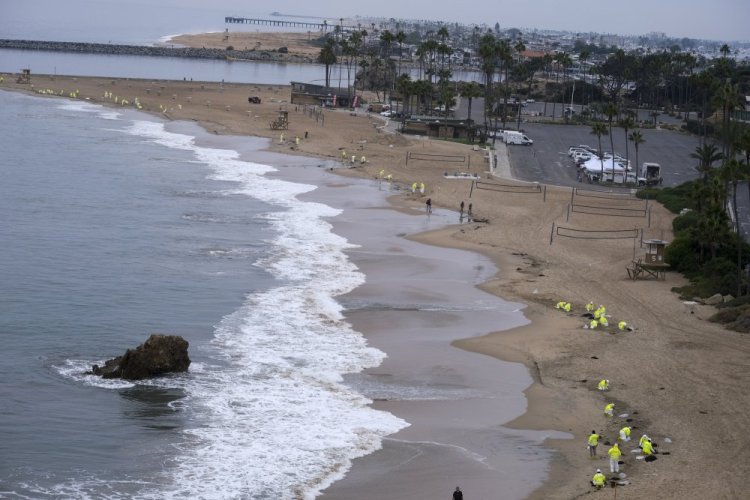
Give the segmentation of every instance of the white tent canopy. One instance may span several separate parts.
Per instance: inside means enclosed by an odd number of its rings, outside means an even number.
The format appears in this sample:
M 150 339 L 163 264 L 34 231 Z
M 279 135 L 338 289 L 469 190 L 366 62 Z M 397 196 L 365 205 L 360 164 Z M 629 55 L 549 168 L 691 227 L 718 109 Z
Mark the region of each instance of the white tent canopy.
M 598 157 L 594 157 L 586 162 L 581 166 L 584 175 L 593 181 L 604 181 L 617 183 L 630 182 L 636 183 L 635 173 L 628 173 L 623 164 L 611 158 L 607 158 L 602 161 Z M 603 176 L 602 173 L 602 165 L 603 167 Z
M 605 173 L 622 173 L 625 171 L 625 167 L 620 163 L 611 158 L 605 159 L 602 162 L 598 157 L 594 157 L 582 164 L 582 169 L 586 171 L 586 173 L 591 173 L 596 174 L 601 173 L 603 163 L 603 169 Z

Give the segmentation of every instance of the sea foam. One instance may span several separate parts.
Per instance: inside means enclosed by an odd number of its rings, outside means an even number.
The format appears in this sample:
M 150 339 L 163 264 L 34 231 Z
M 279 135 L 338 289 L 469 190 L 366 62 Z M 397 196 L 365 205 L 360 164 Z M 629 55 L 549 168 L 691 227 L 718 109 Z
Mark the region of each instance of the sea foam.
M 217 365 L 184 379 L 185 409 L 192 421 L 166 474 L 172 480 L 145 495 L 150 497 L 249 498 L 313 498 L 348 469 L 352 459 L 380 448 L 382 437 L 409 425 L 390 414 L 369 408 L 369 400 L 342 384 L 342 375 L 380 364 L 385 354 L 367 346 L 364 338 L 342 319 L 342 307 L 334 298 L 364 283 L 364 277 L 343 253 L 352 246 L 345 239 L 333 233 L 327 219 L 341 212 L 321 203 L 299 201 L 297 196 L 316 187 L 267 177 L 274 167 L 240 160 L 237 151 L 198 147 L 191 136 L 166 132 L 162 123 L 135 121 L 126 131 L 169 147 L 192 151 L 198 161 L 205 163 L 212 179 L 236 183 L 232 194 L 245 194 L 278 208 L 262 216 L 275 231 L 268 257 L 254 263 L 276 276 L 279 286 L 248 296 L 244 305 L 221 321 L 206 352 L 217 360 Z

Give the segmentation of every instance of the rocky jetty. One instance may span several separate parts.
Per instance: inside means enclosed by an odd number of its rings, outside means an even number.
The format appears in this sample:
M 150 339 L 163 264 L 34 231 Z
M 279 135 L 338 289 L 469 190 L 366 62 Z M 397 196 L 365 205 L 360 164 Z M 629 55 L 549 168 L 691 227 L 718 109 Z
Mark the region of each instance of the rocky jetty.
M 106 379 L 119 378 L 130 380 L 139 380 L 173 372 L 186 372 L 191 362 L 188 355 L 188 342 L 179 336 L 159 335 L 151 335 L 146 342 L 132 350 L 128 349 L 124 355 L 106 361 L 103 366 L 93 365 L 91 373 L 102 377 Z
M 112 55 L 125 55 L 191 58 L 200 59 L 221 59 L 235 61 L 274 61 L 297 62 L 314 62 L 311 58 L 276 52 L 267 51 L 202 48 L 130 45 L 72 42 L 0 39 L 0 49 L 12 49 L 78 53 Z

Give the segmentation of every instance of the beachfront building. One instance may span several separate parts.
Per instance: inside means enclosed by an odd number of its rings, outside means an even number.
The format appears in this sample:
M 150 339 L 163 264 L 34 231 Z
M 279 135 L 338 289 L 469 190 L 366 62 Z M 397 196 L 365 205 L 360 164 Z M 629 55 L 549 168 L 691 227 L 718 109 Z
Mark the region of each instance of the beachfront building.
M 313 105 L 325 107 L 341 107 L 346 108 L 356 106 L 356 97 L 353 87 L 348 88 L 328 87 L 308 83 L 296 82 L 291 82 L 291 96 L 290 103 L 297 105 Z
M 402 132 L 407 134 L 422 135 L 430 137 L 453 138 L 472 138 L 475 134 L 476 128 L 473 122 L 461 119 L 430 116 L 419 116 L 413 115 L 403 121 Z

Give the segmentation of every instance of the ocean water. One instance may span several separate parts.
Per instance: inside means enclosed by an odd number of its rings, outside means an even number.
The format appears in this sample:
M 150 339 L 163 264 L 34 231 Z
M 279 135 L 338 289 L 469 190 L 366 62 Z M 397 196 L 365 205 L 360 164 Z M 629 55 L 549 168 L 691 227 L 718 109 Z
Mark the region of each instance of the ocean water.
M 218 0 L 211 2 L 196 0 L 132 0 L 125 2 L 114 0 L 69 0 L 62 2 L 51 0 L 3 0 L 0 4 L 0 38 L 101 43 L 148 45 L 154 44 L 172 35 L 187 33 L 202 33 L 222 31 L 227 27 L 234 32 L 240 25 L 225 25 L 225 16 L 281 20 L 290 19 L 283 16 L 271 17 L 272 5 L 266 8 L 256 4 L 234 0 Z M 247 25 L 246 30 L 258 31 L 287 29 L 260 25 Z M 321 23 L 322 19 L 294 18 L 294 20 Z M 299 14 L 294 12 L 284 12 L 284 14 Z
M 326 16 L 330 24 L 336 24 L 341 16 L 336 9 L 317 5 L 300 13 L 286 3 L 264 6 L 237 0 L 218 0 L 211 2 L 196 0 L 156 0 L 152 1 L 90 0 L 0 0 L 0 38 L 15 39 L 146 45 L 161 43 L 178 34 L 230 31 L 306 31 L 302 28 L 256 25 L 224 24 L 225 16 L 321 23 Z M 33 73 L 84 76 L 101 76 L 127 78 L 181 79 L 186 78 L 198 81 L 222 81 L 239 83 L 286 84 L 295 81 L 323 84 L 326 70 L 323 65 L 311 64 L 257 62 L 235 62 L 177 58 L 118 56 L 0 49 L 0 72 L 18 73 L 22 68 L 30 68 Z M 481 72 L 454 70 L 454 79 L 482 82 Z M 332 82 L 346 81 L 347 75 L 345 66 L 334 66 L 332 70 Z M 272 9 L 292 16 L 270 16 Z M 420 77 L 415 67 L 411 72 L 413 78 Z M 350 25 L 356 21 L 345 20 Z
M 380 364 L 386 354 L 369 346 L 343 319 L 339 298 L 367 279 L 345 256 L 353 244 L 332 232 L 329 222 L 340 210 L 307 200 L 313 183 L 283 181 L 272 166 L 288 160 L 257 151 L 266 141 L 252 138 L 218 141 L 191 124 L 166 124 L 136 112 L 114 111 L 85 103 L 0 92 L 0 242 L 0 337 L 4 346 L 0 378 L 0 498 L 184 498 L 311 499 L 345 473 L 352 459 L 380 448 L 383 438 L 409 425 L 391 414 L 371 409 L 365 396 L 410 399 L 467 397 L 465 392 L 432 394 L 422 386 L 372 387 L 357 373 Z M 218 1 L 208 8 L 200 1 L 128 2 L 124 12 L 122 2 L 91 0 L 9 0 L 0 2 L 0 37 L 150 44 L 169 34 L 221 30 L 224 15 L 254 16 L 239 2 Z M 156 332 L 183 335 L 190 343 L 190 372 L 143 383 L 104 382 L 85 373 L 91 365 L 120 354 Z M 136 78 L 149 60 L 99 60 L 91 57 L 42 53 L 36 65 L 90 69 L 98 74 Z M 285 64 L 254 68 L 248 82 L 285 83 Z M 173 61 L 168 66 L 171 79 L 190 74 L 192 62 Z M 215 78 L 236 81 L 235 69 L 203 68 Z
M 371 347 L 342 320 L 341 307 L 334 298 L 362 283 L 365 277 L 346 259 L 347 240 L 333 234 L 326 219 L 339 213 L 326 205 L 296 199 L 314 186 L 269 177 L 271 166 L 241 159 L 236 151 L 197 146 L 193 135 L 168 131 L 164 124 L 137 114 L 121 114 L 94 105 L 0 92 L 0 139 L 3 179 L 0 185 L 0 235 L 4 250 L 0 255 L 0 324 L 4 361 L 0 366 L 0 429 L 0 498 L 311 498 L 345 470 L 350 459 L 378 448 L 382 437 L 408 425 L 396 417 L 367 407 L 368 400 L 342 383 L 342 375 L 379 364 L 385 354 Z M 138 344 L 154 332 L 181 334 L 189 341 L 192 364 L 188 373 L 137 384 L 100 380 L 85 373 L 91 366 Z M 247 151 L 264 143 L 248 139 Z

